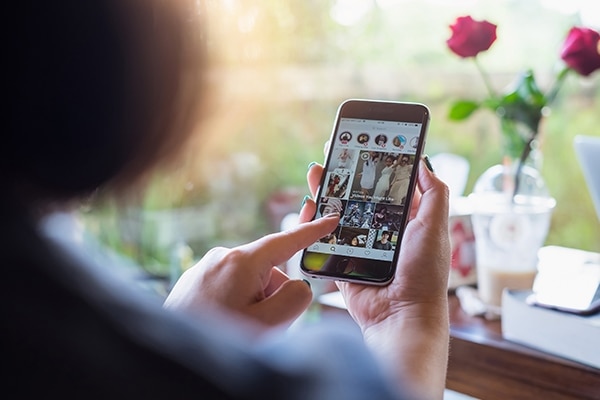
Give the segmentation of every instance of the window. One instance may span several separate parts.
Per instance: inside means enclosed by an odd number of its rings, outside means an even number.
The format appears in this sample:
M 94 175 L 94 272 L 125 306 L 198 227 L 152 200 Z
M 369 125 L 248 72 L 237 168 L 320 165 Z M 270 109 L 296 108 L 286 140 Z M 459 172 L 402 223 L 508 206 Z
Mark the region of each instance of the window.
M 278 229 L 277 222 L 283 212 L 300 208 L 301 199 L 307 192 L 304 174 L 310 161 L 323 161 L 323 146 L 330 133 L 337 106 L 344 99 L 354 97 L 419 101 L 431 106 L 432 116 L 427 151 L 430 155 L 449 151 L 467 157 L 471 166 L 466 192 L 470 192 L 475 179 L 488 167 L 501 161 L 498 120 L 484 111 L 464 123 L 450 122 L 446 117 L 450 101 L 462 96 L 472 98 L 484 95 L 485 88 L 474 65 L 451 54 L 444 43 L 450 34 L 449 26 L 460 14 L 497 23 L 499 38 L 492 51 L 480 57 L 496 87 L 508 85 L 520 69 L 534 68 L 541 86 L 547 83 L 558 59 L 558 52 L 569 26 L 583 24 L 600 30 L 600 10 L 596 1 L 561 1 L 427 0 L 248 1 L 212 0 L 206 4 L 209 45 L 213 61 L 209 77 L 218 90 L 209 100 L 219 111 L 199 133 L 201 148 L 190 151 L 178 170 L 158 175 L 137 208 L 87 211 L 85 215 L 91 227 L 104 241 L 158 274 L 168 274 L 168 265 L 184 258 L 177 251 L 188 245 L 196 259 L 212 246 L 240 244 Z M 587 79 L 570 78 L 543 127 L 543 174 L 557 203 L 547 243 L 600 252 L 600 226 L 571 144 L 575 134 L 599 135 L 600 72 Z

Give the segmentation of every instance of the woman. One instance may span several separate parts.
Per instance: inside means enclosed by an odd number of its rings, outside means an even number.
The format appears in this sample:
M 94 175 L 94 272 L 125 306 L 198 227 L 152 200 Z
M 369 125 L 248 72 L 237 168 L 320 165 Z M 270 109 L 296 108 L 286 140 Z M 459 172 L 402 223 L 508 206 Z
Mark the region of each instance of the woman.
M 377 152 L 371 152 L 368 152 L 368 156 L 363 163 L 362 170 L 360 174 L 360 184 L 362 196 L 363 199 L 366 200 L 370 198 L 370 193 L 374 186 L 375 181 L 375 177 L 377 165 L 379 161 L 379 156 Z
M 352 152 L 347 149 L 343 149 L 340 153 L 337 158 L 338 162 L 337 163 L 337 168 L 343 170 L 350 169 L 351 165 L 352 167 L 353 156 Z
M 291 279 L 274 267 L 335 229 L 340 219 L 336 213 L 233 249 L 215 248 L 180 278 L 163 306 L 112 274 L 113 259 L 85 246 L 73 226 L 70 210 L 91 198 L 118 198 L 123 202 L 155 167 L 174 159 L 186 145 L 199 115 L 200 95 L 208 96 L 200 84 L 205 60 L 199 52 L 196 1 L 156 0 L 67 0 L 56 2 L 10 2 L 10 16 L 16 21 L 6 39 L 9 51 L 7 97 L 11 102 L 1 152 L 3 195 L 0 199 L 3 226 L 1 241 L 5 285 L 1 293 L 3 325 L 3 359 L 10 372 L 4 390 L 24 398 L 60 396 L 70 398 L 152 398 L 287 399 L 442 398 L 448 347 L 447 282 L 449 258 L 447 231 L 447 187 L 421 165 L 414 220 L 409 223 L 395 281 L 385 288 L 339 283 L 350 313 L 362 331 L 365 339 L 346 326 L 330 323 L 283 332 L 311 303 L 313 293 L 304 281 Z M 315 164 L 308 172 L 309 189 L 314 196 L 323 168 Z M 315 203 L 309 199 L 301 211 L 300 221 L 308 221 L 315 212 Z
M 375 187 L 374 196 L 374 200 L 380 202 L 382 200 L 386 200 L 387 196 L 390 186 L 390 179 L 394 169 L 393 165 L 395 160 L 394 156 L 390 155 L 387 155 L 384 160 L 384 166 L 381 172 L 380 178 L 379 178 Z
M 413 165 L 409 163 L 410 159 L 408 155 L 401 155 L 397 164 L 393 168 L 394 170 L 392 179 L 390 185 L 389 196 L 391 199 L 391 203 L 399 205 L 404 204 L 410 181 Z

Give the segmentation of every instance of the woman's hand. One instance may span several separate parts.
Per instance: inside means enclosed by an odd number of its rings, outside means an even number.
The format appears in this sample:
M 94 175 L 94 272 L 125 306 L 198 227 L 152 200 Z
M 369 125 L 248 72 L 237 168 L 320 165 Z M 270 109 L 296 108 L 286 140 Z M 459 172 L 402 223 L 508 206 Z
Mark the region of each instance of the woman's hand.
M 403 390 L 413 391 L 413 398 L 442 398 L 445 379 L 448 350 L 449 331 L 447 293 L 447 286 L 450 261 L 450 248 L 448 230 L 448 188 L 420 161 L 418 175 L 418 188 L 412 203 L 410 219 L 405 230 L 394 280 L 387 287 L 353 283 L 337 282 L 351 316 L 361 328 L 367 344 L 382 361 L 385 369 L 393 374 L 393 379 L 403 386 Z M 319 165 L 313 165 L 307 176 L 309 187 L 314 196 L 323 168 Z M 310 218 L 315 208 L 314 201 L 307 201 L 300 218 Z
M 411 215 L 404 234 L 396 274 L 393 281 L 388 285 L 383 287 L 339 282 L 338 285 L 344 296 L 350 312 L 355 320 L 365 329 L 393 311 L 390 306 L 400 306 L 404 304 L 427 303 L 438 300 L 440 296 L 446 299 L 448 271 L 450 260 L 450 248 L 448 234 L 448 188 L 426 168 L 422 161 L 419 167 L 418 189 L 411 205 Z M 315 193 L 323 170 L 322 166 L 315 164 L 309 170 L 307 179 L 311 193 Z M 300 216 L 301 221 L 307 220 L 314 214 L 315 204 L 313 200 L 307 200 Z
M 276 326 L 290 324 L 307 308 L 313 298 L 309 284 L 301 280 L 292 280 L 277 267 L 292 257 L 295 253 L 320 239 L 333 231 L 339 222 L 339 216 L 335 214 L 307 223 L 301 224 L 291 230 L 269 235 L 250 243 L 230 249 L 220 247 L 211 250 L 195 265 L 184 273 L 171 291 L 164 304 L 166 308 L 195 312 L 207 307 L 224 308 L 252 319 L 268 326 Z M 310 219 L 306 215 L 304 210 L 304 220 Z
M 351 314 L 365 332 L 372 326 L 397 313 L 407 316 L 415 311 L 414 317 L 422 317 L 424 309 L 415 305 L 447 305 L 447 283 L 450 261 L 450 248 L 448 234 L 448 194 L 447 187 L 426 169 L 422 161 L 419 173 L 419 193 L 411 211 L 412 217 L 406 227 L 401 245 L 395 277 L 389 285 L 381 287 L 343 283 L 338 285 L 343 294 Z

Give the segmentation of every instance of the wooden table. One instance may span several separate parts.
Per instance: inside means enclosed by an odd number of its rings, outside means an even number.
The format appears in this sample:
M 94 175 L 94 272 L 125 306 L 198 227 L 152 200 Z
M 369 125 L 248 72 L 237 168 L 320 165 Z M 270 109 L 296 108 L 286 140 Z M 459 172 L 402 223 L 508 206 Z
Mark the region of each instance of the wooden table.
M 523 346 L 503 339 L 501 332 L 501 324 L 499 320 L 489 321 L 479 317 L 471 317 L 463 312 L 455 295 L 449 294 L 449 307 L 451 327 L 450 332 L 450 352 L 446 388 L 484 400 L 517 400 L 522 399 L 545 400 L 589 399 L 600 400 L 600 370 Z M 328 312 L 344 313 L 349 316 L 346 311 L 325 307 Z M 591 347 L 589 351 L 600 351 Z
M 487 400 L 500 399 L 600 399 L 600 370 L 507 341 L 502 338 L 500 321 L 488 321 L 479 317 L 471 317 L 463 312 L 455 295 L 450 295 L 449 300 L 451 328 L 451 337 L 450 354 L 447 378 L 447 388 L 478 398 Z M 590 348 L 590 351 L 600 351 L 600 349 Z

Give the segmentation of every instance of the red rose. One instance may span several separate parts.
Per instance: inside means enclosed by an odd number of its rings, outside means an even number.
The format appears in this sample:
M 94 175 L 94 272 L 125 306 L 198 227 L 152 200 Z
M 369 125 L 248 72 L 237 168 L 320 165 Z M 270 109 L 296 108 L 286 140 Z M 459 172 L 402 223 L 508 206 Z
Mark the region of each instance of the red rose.
M 451 25 L 452 35 L 446 42 L 449 48 L 457 55 L 464 58 L 477 56 L 477 54 L 490 48 L 490 47 L 496 39 L 496 25 L 486 21 L 479 21 L 473 20 L 470 16 L 458 17 L 455 23 Z
M 573 27 L 569 32 L 563 46 L 561 53 L 561 57 L 568 67 L 576 71 L 583 76 L 587 76 L 596 70 L 600 68 L 600 33 L 588 28 Z

